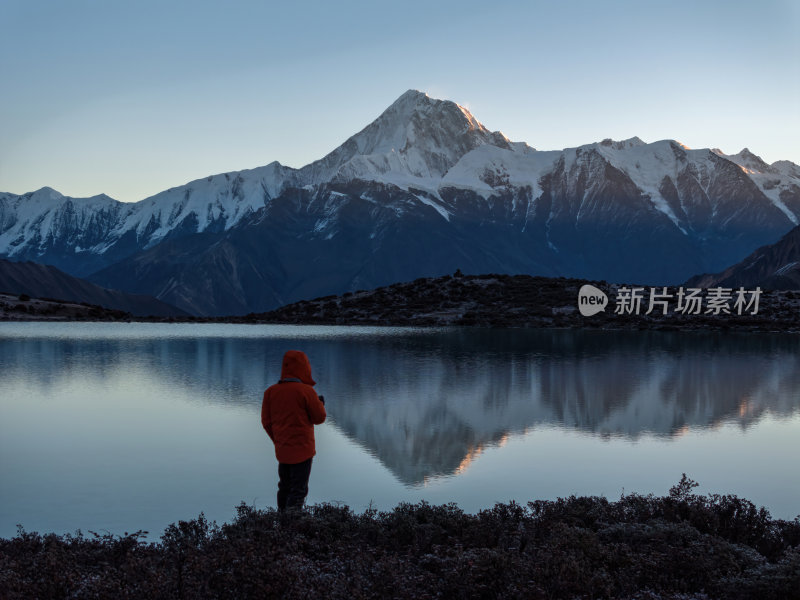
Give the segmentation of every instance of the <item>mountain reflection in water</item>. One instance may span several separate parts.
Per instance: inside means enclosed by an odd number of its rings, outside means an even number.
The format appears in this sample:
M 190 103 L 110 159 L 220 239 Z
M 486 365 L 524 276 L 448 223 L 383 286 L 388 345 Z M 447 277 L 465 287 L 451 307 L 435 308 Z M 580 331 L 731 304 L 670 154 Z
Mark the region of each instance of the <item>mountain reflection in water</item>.
M 36 377 L 36 385 L 46 389 L 64 378 L 87 373 L 101 378 L 134 366 L 185 391 L 196 401 L 245 408 L 257 415 L 263 389 L 276 380 L 283 351 L 291 348 L 305 351 L 311 360 L 318 391 L 326 396 L 330 423 L 383 463 L 405 485 L 416 485 L 432 477 L 459 473 L 481 449 L 501 443 L 509 436 L 543 427 L 573 429 L 589 435 L 637 440 L 641 436 L 657 436 L 668 440 L 688 430 L 735 422 L 746 428 L 766 412 L 786 418 L 800 408 L 800 342 L 796 336 L 673 332 L 620 332 L 441 329 L 431 330 L 263 327 L 217 327 L 211 337 L 204 326 L 181 325 L 121 326 L 78 337 L 55 335 L 15 335 L 13 328 L 0 331 L 0 361 L 4 377 Z

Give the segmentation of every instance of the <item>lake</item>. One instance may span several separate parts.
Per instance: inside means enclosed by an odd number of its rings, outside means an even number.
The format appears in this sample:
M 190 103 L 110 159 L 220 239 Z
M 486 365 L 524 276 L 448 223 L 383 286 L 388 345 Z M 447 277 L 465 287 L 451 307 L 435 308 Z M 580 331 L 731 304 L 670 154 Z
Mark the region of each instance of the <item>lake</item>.
M 406 328 L 117 323 L 0 323 L 0 537 L 12 537 L 19 523 L 28 531 L 123 533 L 144 529 L 155 540 L 168 524 L 204 513 L 209 520 L 231 521 L 238 503 L 274 508 L 278 469 L 272 445 L 259 423 L 262 391 L 278 379 L 283 351 L 296 348 L 309 354 L 318 392 L 325 395 L 329 419 L 316 429 L 317 451 L 312 470 L 308 502 L 345 503 L 358 513 L 372 505 L 384 511 L 406 501 L 454 502 L 471 513 L 511 499 L 521 502 L 574 495 L 603 495 L 612 500 L 630 492 L 666 494 L 684 473 L 701 484 L 697 493 L 736 494 L 768 508 L 774 517 L 791 519 L 800 514 L 800 339 L 797 335 L 671 332 L 623 332 L 560 330 L 416 329 Z

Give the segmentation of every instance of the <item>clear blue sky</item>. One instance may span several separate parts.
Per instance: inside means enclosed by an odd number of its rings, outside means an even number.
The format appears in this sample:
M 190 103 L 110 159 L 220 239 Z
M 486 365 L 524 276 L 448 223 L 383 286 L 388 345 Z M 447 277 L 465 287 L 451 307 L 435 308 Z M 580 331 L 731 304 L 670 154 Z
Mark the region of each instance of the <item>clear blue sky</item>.
M 409 87 L 467 106 L 487 127 L 544 150 L 637 135 L 648 142 L 671 137 L 693 148 L 718 147 L 731 154 L 746 146 L 769 162 L 786 158 L 800 164 L 800 4 L 795 0 L 721 0 L 512 2 L 488 1 L 321 2 L 93 0 L 0 0 L 0 191 L 24 193 L 47 185 L 74 197 L 105 193 L 120 200 L 134 201 L 209 174 L 262 166 L 274 160 L 297 168 L 324 155 L 367 124 Z

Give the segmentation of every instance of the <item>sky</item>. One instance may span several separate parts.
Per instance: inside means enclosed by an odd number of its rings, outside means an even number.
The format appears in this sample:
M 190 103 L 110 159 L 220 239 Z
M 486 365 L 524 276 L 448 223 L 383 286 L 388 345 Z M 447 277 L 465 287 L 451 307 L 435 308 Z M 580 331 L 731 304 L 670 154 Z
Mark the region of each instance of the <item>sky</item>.
M 674 139 L 692 148 L 719 148 L 730 155 L 746 147 L 767 161 L 786 160 L 800 163 L 800 3 L 795 0 L 672 0 L 528 2 L 418 1 L 391 2 L 339 0 L 335 2 L 230 0 L 226 1 L 0 0 L 0 191 L 21 194 L 49 186 L 68 196 L 87 197 L 103 193 L 121 201 L 136 201 L 208 175 L 263 166 L 275 160 L 297 168 L 325 155 L 373 120 L 408 88 L 465 105 L 484 126 L 541 150 L 563 149 L 611 138 Z

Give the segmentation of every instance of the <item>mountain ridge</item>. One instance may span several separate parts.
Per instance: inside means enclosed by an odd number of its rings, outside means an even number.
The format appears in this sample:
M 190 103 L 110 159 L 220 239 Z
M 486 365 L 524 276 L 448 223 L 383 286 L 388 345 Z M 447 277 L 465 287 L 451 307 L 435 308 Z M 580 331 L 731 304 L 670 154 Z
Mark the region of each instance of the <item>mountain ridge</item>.
M 800 290 L 800 226 L 793 229 L 777 242 L 759 248 L 740 262 L 718 273 L 698 275 L 687 281 L 687 286 L 708 288 L 717 287 L 737 288 L 742 287 L 751 288 L 760 287 L 771 290 Z

